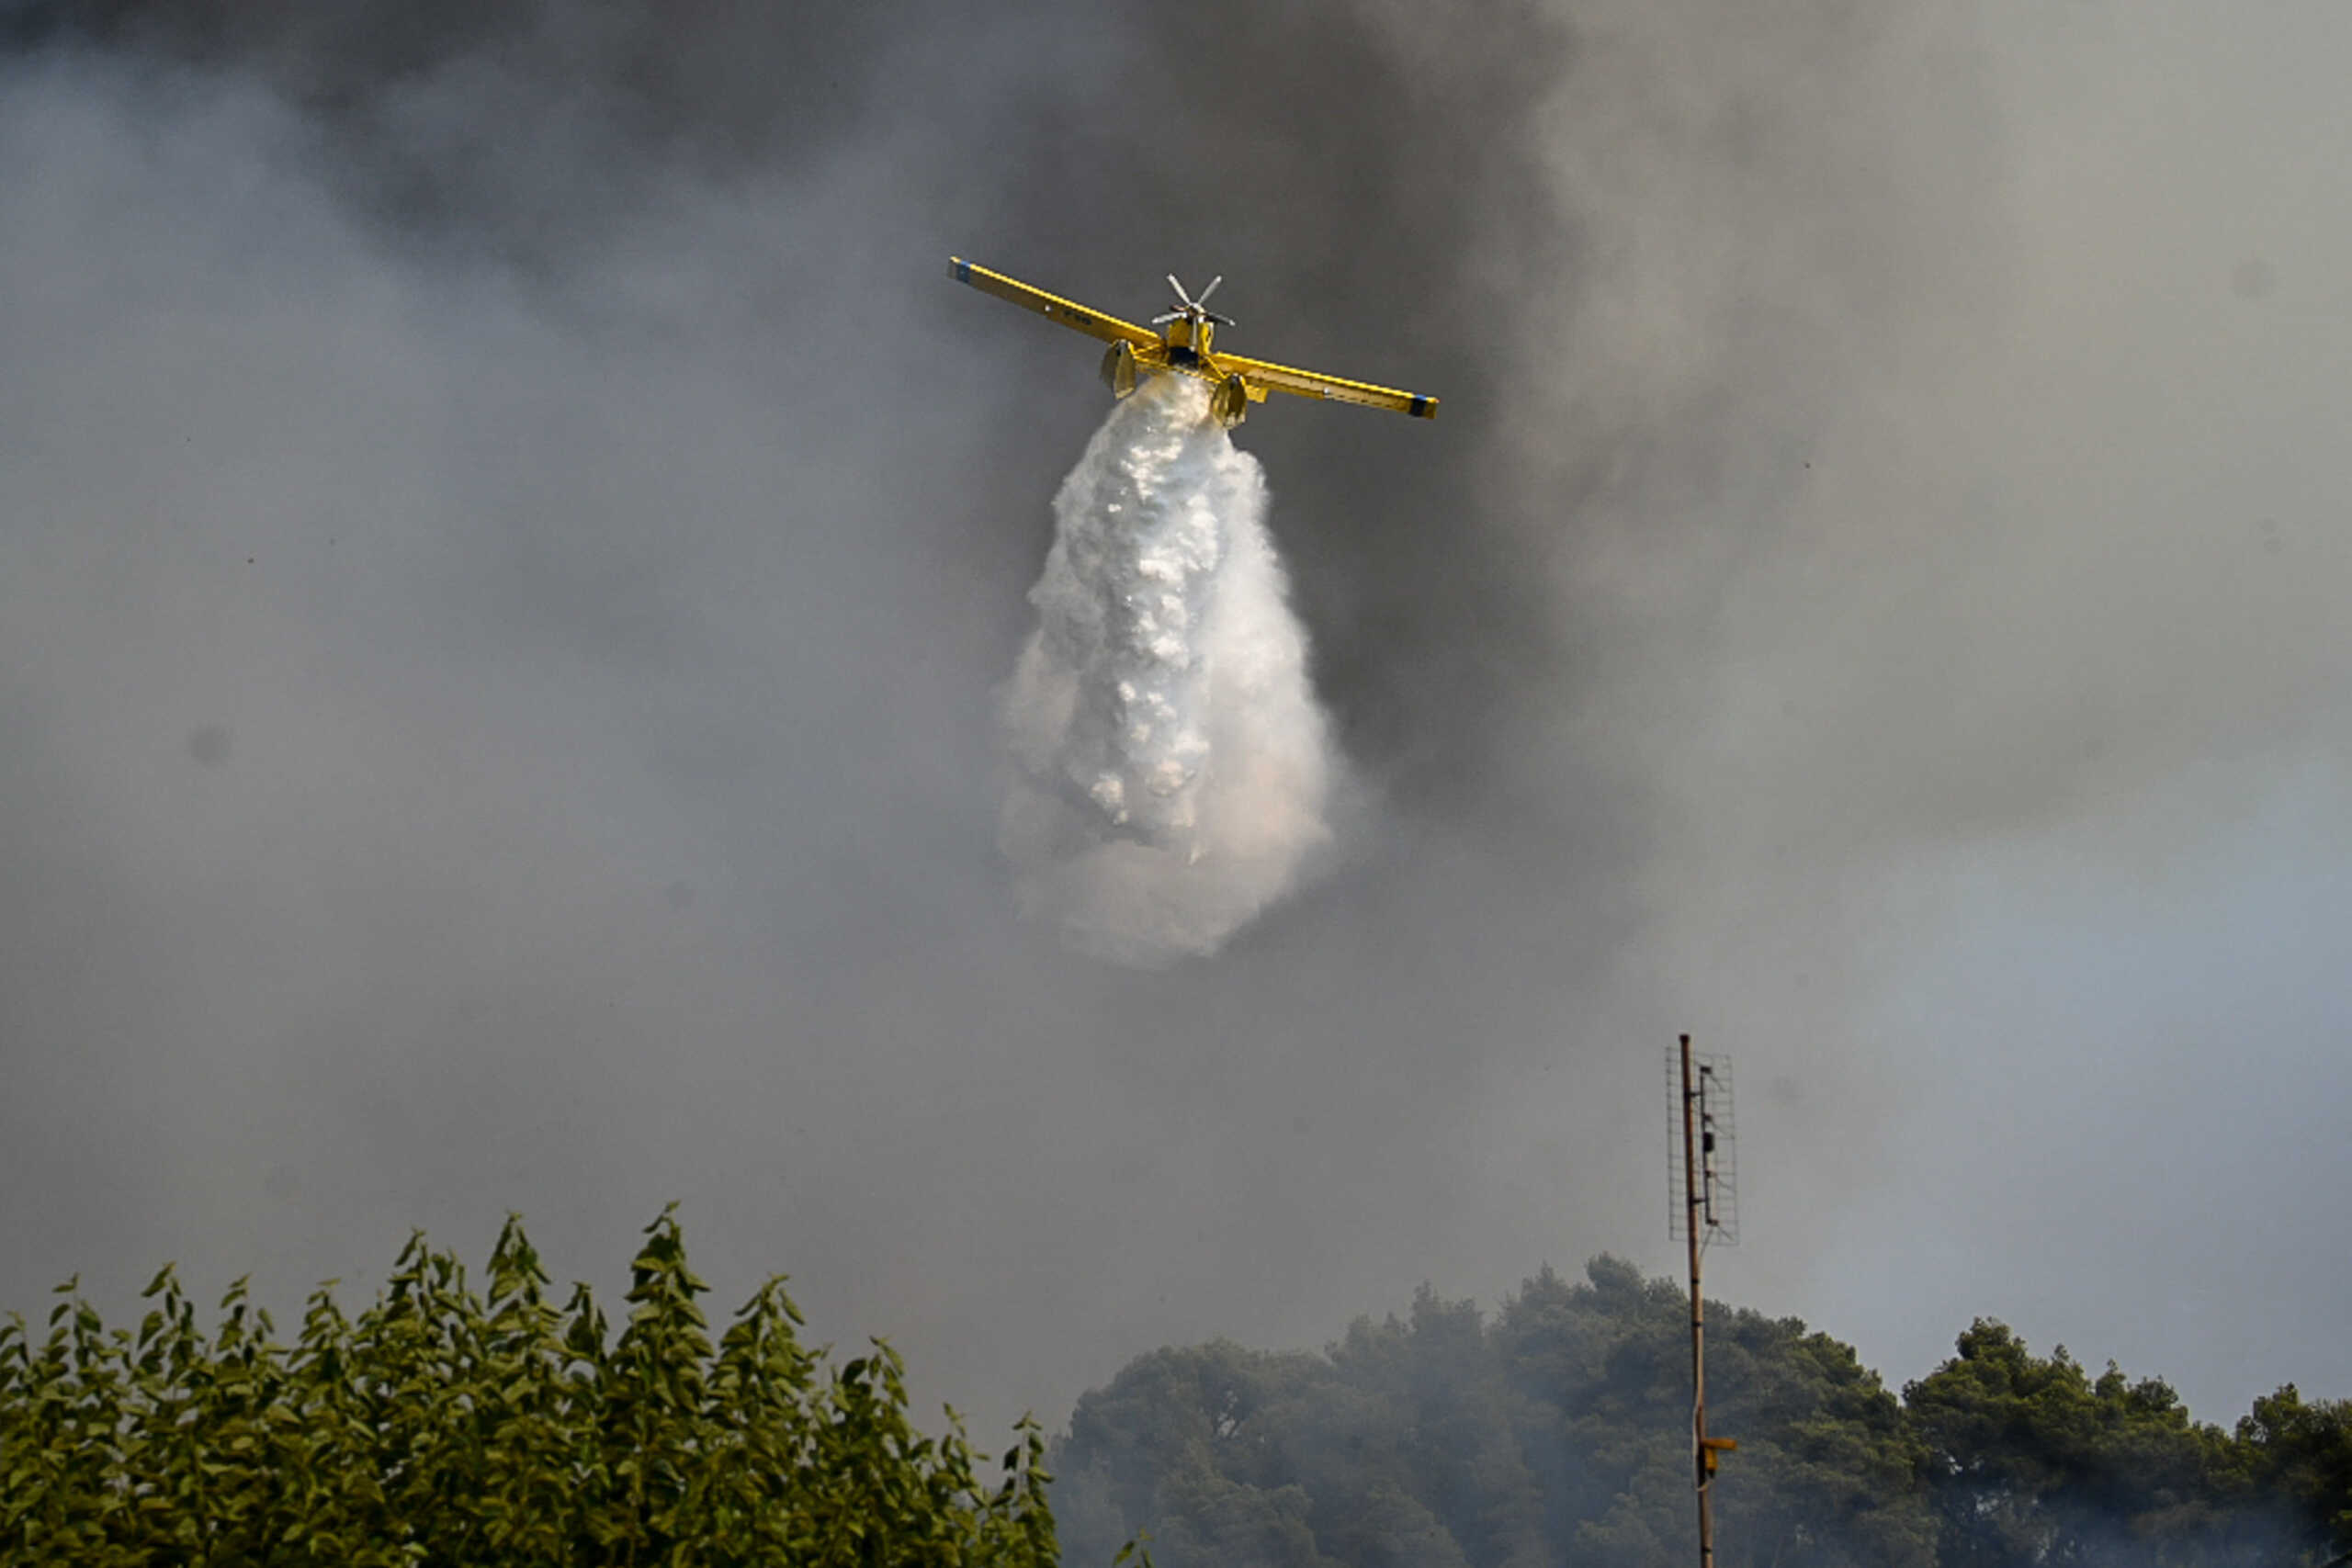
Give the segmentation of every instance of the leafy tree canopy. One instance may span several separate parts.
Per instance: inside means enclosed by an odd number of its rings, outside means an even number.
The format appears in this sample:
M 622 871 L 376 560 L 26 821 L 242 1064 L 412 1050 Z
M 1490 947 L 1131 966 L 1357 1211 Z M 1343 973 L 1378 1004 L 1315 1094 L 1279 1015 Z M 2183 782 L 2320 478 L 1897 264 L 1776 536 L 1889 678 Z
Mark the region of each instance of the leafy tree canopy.
M 17 1314 L 0 1324 L 0 1565 L 268 1564 L 297 1568 L 548 1568 L 574 1564 L 804 1564 L 828 1568 L 1047 1568 L 1058 1559 L 1039 1430 L 1023 1421 L 994 1486 L 984 1484 L 959 1427 L 934 1439 L 909 1423 L 900 1360 L 886 1343 L 835 1368 L 797 1339 L 799 1315 L 777 1278 L 764 1284 L 713 1344 L 678 1226 L 665 1211 L 634 1260 L 626 1321 L 616 1337 L 585 1285 L 559 1308 L 545 1294 L 548 1278 L 518 1222 L 509 1220 L 490 1258 L 487 1295 L 475 1292 L 457 1258 L 413 1237 L 375 1304 L 352 1319 L 322 1286 L 289 1345 L 237 1283 L 208 1335 L 169 1267 L 144 1292 L 153 1304 L 135 1331 L 107 1328 L 68 1282 L 39 1339 Z

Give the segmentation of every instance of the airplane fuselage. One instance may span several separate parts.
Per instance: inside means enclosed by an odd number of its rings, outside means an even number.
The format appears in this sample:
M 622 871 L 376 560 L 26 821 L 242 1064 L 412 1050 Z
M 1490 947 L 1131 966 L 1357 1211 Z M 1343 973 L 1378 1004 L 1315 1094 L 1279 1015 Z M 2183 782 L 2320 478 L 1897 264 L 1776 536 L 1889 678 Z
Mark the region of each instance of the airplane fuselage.
M 1216 328 L 1214 323 L 1181 318 L 1167 324 L 1161 334 L 1170 365 L 1187 368 L 1199 365 L 1211 349 Z

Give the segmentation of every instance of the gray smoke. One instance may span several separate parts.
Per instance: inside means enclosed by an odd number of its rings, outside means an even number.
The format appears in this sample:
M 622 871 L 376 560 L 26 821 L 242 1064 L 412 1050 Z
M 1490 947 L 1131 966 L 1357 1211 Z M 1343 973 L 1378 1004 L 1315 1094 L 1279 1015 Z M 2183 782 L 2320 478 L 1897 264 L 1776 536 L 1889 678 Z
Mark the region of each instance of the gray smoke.
M 884 1333 L 982 1422 L 1065 1402 L 1140 1348 L 1212 1335 L 1308 1344 L 1419 1284 L 1484 1295 L 1606 1247 L 1666 1269 L 1657 1052 L 1685 1028 L 1740 1065 L 1744 1245 L 1711 1274 L 1724 1292 L 1850 1332 L 1895 1377 L 1920 1371 L 1973 1313 L 2173 1377 L 2206 1415 L 2287 1377 L 2335 1393 L 2352 1363 L 2307 1303 L 2343 1294 L 2346 1221 L 2275 1201 L 2343 1182 L 2347 547 L 2340 434 L 2352 251 L 2340 202 L 2343 6 L 2245 7 L 1529 0 L 1464 14 L 1390 0 L 1007 6 L 39 0 L 1 23 L 0 437 L 0 1305 L 66 1276 L 128 1294 L 165 1258 L 286 1302 L 321 1276 L 372 1279 L 413 1223 L 475 1252 L 520 1208 L 560 1268 L 616 1272 L 631 1227 L 674 1196 L 720 1293 L 789 1268 L 825 1334 Z M 1437 423 L 1270 404 L 1236 434 L 1280 489 L 1270 518 L 1333 743 L 1376 810 L 1315 876 L 1199 961 L 1147 973 L 1089 961 L 1007 918 L 998 689 L 1025 647 L 1055 487 L 1103 411 L 1085 344 L 946 282 L 955 252 L 1124 315 L 1157 310 L 1161 273 L 1227 273 L 1234 349 L 1444 396 Z
M 1329 838 L 1324 814 L 1334 770 L 1325 723 L 1308 684 L 1305 635 L 1285 601 L 1285 584 L 1264 525 L 1268 496 L 1261 469 L 1208 414 L 1206 387 L 1187 378 L 1163 375 L 1115 407 L 1055 498 L 1056 536 L 1031 601 L 1040 616 L 1004 697 L 1005 735 L 1013 767 L 1000 832 L 1025 914 L 1055 924 L 1075 946 L 1142 965 L 1215 952 L 1235 930 L 1294 885 L 1305 858 Z

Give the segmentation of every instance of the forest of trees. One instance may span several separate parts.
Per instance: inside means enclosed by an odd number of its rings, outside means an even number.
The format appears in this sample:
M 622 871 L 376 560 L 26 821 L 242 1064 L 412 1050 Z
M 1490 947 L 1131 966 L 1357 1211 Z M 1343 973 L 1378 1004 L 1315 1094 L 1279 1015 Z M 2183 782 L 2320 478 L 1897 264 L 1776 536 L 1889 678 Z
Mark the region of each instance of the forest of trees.
M 959 1429 L 927 1435 L 910 1416 L 899 1359 L 883 1344 L 836 1366 L 798 1340 L 794 1305 L 772 1280 L 714 1337 L 675 1222 L 665 1213 L 639 1247 L 617 1335 L 584 1286 L 560 1305 L 518 1224 L 501 1235 L 478 1292 L 456 1258 L 413 1240 L 371 1304 L 351 1316 L 322 1288 L 288 1342 L 237 1285 L 208 1330 L 167 1269 L 137 1327 L 110 1327 L 66 1285 L 45 1327 L 0 1317 L 0 1564 L 444 1568 L 791 1564 L 817 1568 L 1109 1568 L 1140 1532 L 1158 1568 L 1644 1568 L 1692 1558 L 1687 1303 L 1680 1288 L 1604 1257 L 1575 1285 L 1546 1270 L 1488 1317 L 1424 1291 L 1405 1320 L 1360 1321 L 1323 1354 L 1256 1352 L 1226 1342 L 1152 1352 L 1082 1399 L 1051 1456 L 1035 1423 L 1024 1423 L 989 1482 Z M 1979 1320 L 1943 1366 L 1895 1396 L 1842 1344 L 1804 1325 L 1710 1305 L 1711 1425 L 1740 1441 L 1715 1483 L 1723 1568 L 2316 1565 L 2352 1546 L 2352 1402 L 2306 1403 L 2291 1386 L 2260 1400 L 2232 1432 L 2194 1422 L 2169 1386 L 2034 1353 L 2002 1324 Z
M 1142 1530 L 1160 1568 L 1625 1568 L 1689 1563 L 1693 1555 L 1687 1295 L 1605 1257 L 1577 1284 L 1546 1270 L 1487 1319 L 1475 1305 L 1421 1293 L 1406 1320 L 1359 1321 L 1325 1353 L 1264 1353 L 1223 1342 L 1148 1354 L 1081 1400 L 1056 1452 L 1053 1499 L 1070 1562 L 1100 1562 Z M 1960 1337 L 1954 1357 L 1896 1396 L 1841 1343 L 1804 1325 L 1709 1303 L 1710 1429 L 1738 1438 L 1714 1485 L 1722 1568 L 2027 1568 L 2030 1565 L 2311 1565 L 2352 1548 L 2352 1402 L 2306 1403 L 2291 1385 L 2264 1398 L 2231 1430 L 2195 1422 L 2166 1383 L 2086 1370 L 2060 1348 L 2037 1356 L 2007 1325 L 1981 1319 Z

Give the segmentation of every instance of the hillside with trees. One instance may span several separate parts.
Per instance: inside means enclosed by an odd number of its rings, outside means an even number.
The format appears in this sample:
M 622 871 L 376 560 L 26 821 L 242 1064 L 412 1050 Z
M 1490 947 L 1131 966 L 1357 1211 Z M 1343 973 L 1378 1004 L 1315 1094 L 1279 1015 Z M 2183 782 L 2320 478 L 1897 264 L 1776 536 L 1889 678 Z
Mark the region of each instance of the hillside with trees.
M 1545 1270 L 1487 1316 L 1424 1291 L 1405 1318 L 1361 1319 L 1322 1354 L 1258 1352 L 1226 1342 L 1152 1352 L 1080 1400 L 1057 1451 L 1054 1499 L 1071 1562 L 1099 1562 L 1143 1530 L 1161 1568 L 1622 1568 L 1687 1563 L 1692 1556 L 1688 1303 L 1680 1287 L 1603 1257 L 1575 1284 Z M 1800 1323 L 1709 1303 L 1709 1429 L 1738 1438 L 1715 1485 L 1722 1568 L 2014 1568 L 2054 1564 L 2217 1568 L 2320 1563 L 2352 1546 L 2352 1402 L 2306 1403 L 2290 1385 L 2261 1400 L 2231 1431 L 2196 1421 L 2165 1382 L 2088 1371 L 2061 1348 L 2037 1356 L 2005 1325 L 1981 1319 L 1959 1337 L 1954 1357 L 1896 1396 L 1841 1343 Z

